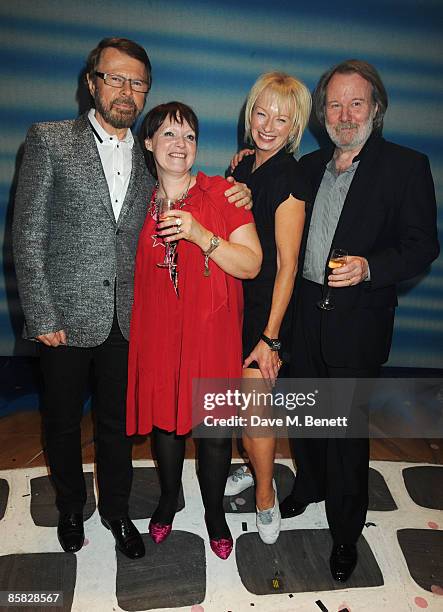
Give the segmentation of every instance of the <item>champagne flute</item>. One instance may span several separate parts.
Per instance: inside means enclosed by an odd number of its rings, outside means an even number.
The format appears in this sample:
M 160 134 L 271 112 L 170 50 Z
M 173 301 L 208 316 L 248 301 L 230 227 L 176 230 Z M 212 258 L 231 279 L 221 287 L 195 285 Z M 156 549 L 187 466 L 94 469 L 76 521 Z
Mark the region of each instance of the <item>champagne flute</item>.
M 161 221 L 165 221 L 171 218 L 167 216 L 168 212 L 176 208 L 176 200 L 165 197 L 156 199 L 157 209 L 157 224 Z M 157 263 L 157 267 L 162 268 L 168 268 L 173 264 L 172 260 L 175 249 L 171 248 L 177 243 L 173 242 L 165 242 L 165 255 L 163 263 Z
M 346 264 L 348 252 L 342 249 L 332 249 L 328 263 L 328 269 L 331 270 L 342 267 Z M 328 274 L 326 271 L 325 275 L 323 291 L 324 293 L 326 290 L 326 294 L 317 304 L 318 307 L 323 310 L 333 310 L 335 307 L 332 302 L 331 295 L 331 290 L 332 288 L 328 286 Z

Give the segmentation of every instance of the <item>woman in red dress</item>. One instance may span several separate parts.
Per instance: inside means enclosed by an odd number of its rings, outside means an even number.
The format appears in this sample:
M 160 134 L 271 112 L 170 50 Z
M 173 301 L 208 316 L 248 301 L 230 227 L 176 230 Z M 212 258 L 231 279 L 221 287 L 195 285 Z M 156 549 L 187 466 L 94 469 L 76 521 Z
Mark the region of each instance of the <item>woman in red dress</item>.
M 139 240 L 136 262 L 133 312 L 131 323 L 127 407 L 127 431 L 129 435 L 151 433 L 158 464 L 161 489 L 159 504 L 151 519 L 149 531 L 155 542 L 163 541 L 170 533 L 177 506 L 185 449 L 185 438 L 195 424 L 192 418 L 192 381 L 196 378 L 240 378 L 242 369 L 241 329 L 243 304 L 241 280 L 254 277 L 260 269 L 262 255 L 252 215 L 249 211 L 228 204 L 223 194 L 229 184 L 221 177 L 191 176 L 191 169 L 196 156 L 198 135 L 198 121 L 193 110 L 177 101 L 153 108 L 147 115 L 142 126 L 146 149 L 151 153 L 158 181 Z M 232 539 L 223 509 L 223 495 L 231 458 L 231 438 L 200 439 L 198 452 L 199 478 L 211 548 L 220 558 L 227 558 L 232 549 Z M 175 199 L 177 207 L 158 223 L 157 215 L 161 198 Z M 158 267 L 167 259 L 167 268 Z

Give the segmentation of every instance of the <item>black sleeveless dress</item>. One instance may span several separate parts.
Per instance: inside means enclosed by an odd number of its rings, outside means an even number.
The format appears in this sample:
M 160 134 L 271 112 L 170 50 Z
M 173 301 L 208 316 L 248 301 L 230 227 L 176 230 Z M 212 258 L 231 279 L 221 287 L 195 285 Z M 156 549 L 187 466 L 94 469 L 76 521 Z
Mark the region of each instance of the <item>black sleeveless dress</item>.
M 261 271 L 256 278 L 243 281 L 244 301 L 243 346 L 243 359 L 248 356 L 259 340 L 268 320 L 271 307 L 273 290 L 277 268 L 277 253 L 275 235 L 275 214 L 278 206 L 286 200 L 290 194 L 302 201 L 309 202 L 311 190 L 295 158 L 283 148 L 253 172 L 252 170 L 255 159 L 254 155 L 245 157 L 232 174 L 236 180 L 247 184 L 252 191 L 253 203 L 252 210 L 263 252 L 263 261 Z M 285 363 L 290 362 L 290 327 L 292 315 L 292 299 L 282 323 L 279 336 L 282 342 L 282 350 L 278 353 Z M 257 367 L 256 361 L 249 367 Z

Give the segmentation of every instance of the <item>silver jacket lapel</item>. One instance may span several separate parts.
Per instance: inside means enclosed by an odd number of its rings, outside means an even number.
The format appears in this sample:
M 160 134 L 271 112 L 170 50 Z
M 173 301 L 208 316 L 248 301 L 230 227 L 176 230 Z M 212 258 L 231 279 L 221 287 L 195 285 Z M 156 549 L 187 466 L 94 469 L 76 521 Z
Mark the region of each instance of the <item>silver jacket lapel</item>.
M 86 182 L 95 193 L 97 198 L 101 201 L 114 223 L 115 219 L 106 179 L 94 135 L 87 120 L 87 116 L 84 115 L 78 119 L 74 128 L 74 132 L 76 135 L 76 142 L 78 149 L 78 162 L 82 167 Z

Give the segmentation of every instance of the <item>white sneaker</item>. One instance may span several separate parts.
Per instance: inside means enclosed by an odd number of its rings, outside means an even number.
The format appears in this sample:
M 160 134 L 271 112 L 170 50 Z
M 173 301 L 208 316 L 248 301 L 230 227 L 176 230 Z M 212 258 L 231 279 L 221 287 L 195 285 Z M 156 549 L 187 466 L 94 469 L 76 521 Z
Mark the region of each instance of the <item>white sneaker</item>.
M 232 473 L 227 479 L 224 495 L 227 496 L 231 496 L 236 495 L 242 492 L 248 488 L 254 485 L 254 480 L 252 474 L 248 470 L 248 465 L 242 465 Z
M 256 508 L 257 512 L 256 517 L 256 523 L 259 535 L 262 541 L 267 544 L 271 544 L 275 543 L 279 535 L 281 527 L 281 517 L 275 481 L 273 480 L 272 484 L 275 494 L 275 500 L 274 505 L 272 508 L 265 510 L 260 510 Z

